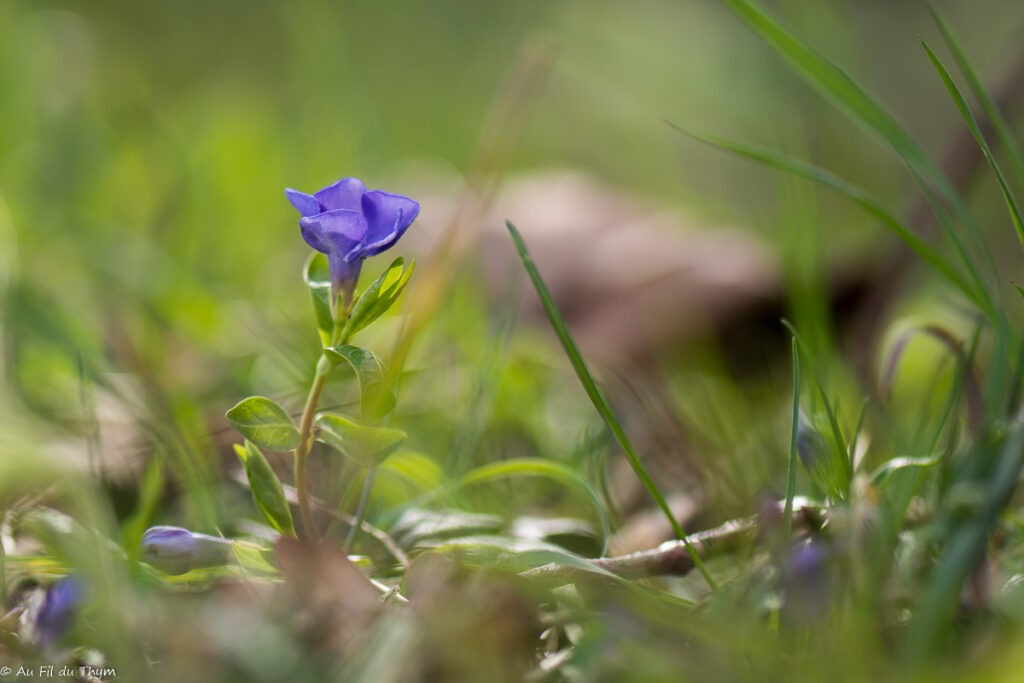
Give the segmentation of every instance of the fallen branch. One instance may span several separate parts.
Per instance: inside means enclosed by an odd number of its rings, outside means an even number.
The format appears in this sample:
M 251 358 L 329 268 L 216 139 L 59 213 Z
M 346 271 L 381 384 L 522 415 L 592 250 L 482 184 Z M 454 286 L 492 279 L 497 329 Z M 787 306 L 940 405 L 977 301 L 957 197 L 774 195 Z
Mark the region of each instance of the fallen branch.
M 677 576 L 686 575 L 694 568 L 694 563 L 683 541 L 673 540 L 661 544 L 656 548 L 614 557 L 592 559 L 588 561 L 596 568 L 610 572 L 624 579 L 671 575 Z M 688 535 L 687 540 L 698 557 L 705 560 L 733 551 L 756 540 L 759 525 L 757 515 L 728 521 L 717 527 Z M 523 572 L 524 577 L 540 580 L 545 583 L 562 584 L 593 574 L 582 568 L 551 563 Z M 825 512 L 821 506 L 804 501 L 793 507 L 793 528 L 807 531 L 819 529 L 824 524 Z

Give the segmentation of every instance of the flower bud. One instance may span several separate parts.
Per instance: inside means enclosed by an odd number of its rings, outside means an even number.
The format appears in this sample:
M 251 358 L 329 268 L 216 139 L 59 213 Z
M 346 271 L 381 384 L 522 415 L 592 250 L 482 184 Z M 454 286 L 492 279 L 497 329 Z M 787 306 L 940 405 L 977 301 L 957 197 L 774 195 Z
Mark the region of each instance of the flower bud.
M 800 409 L 797 433 L 797 453 L 806 470 L 812 474 L 820 467 L 827 463 L 828 447 L 824 437 L 816 428 L 808 416 Z
M 230 540 L 192 532 L 184 528 L 169 526 L 155 526 L 147 530 L 143 536 L 141 544 L 143 560 L 168 574 L 182 574 L 196 568 L 224 565 L 228 560 L 232 546 Z
M 818 620 L 827 612 L 830 599 L 829 592 L 828 549 L 823 541 L 812 540 L 792 547 L 782 560 L 780 568 L 781 580 L 785 603 L 783 613 L 787 620 L 792 623 L 804 625 Z

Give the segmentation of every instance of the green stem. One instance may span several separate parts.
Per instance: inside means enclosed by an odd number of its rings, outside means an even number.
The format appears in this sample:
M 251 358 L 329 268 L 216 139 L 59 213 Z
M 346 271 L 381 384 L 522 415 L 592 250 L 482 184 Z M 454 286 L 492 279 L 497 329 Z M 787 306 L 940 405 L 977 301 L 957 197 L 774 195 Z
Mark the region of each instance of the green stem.
M 324 353 L 317 363 L 315 376 L 309 392 L 299 425 L 300 443 L 294 453 L 294 476 L 300 513 L 306 536 L 315 543 L 319 540 L 318 533 L 312 518 L 306 470 L 306 465 L 313 441 L 313 423 L 320 397 L 327 380 L 334 368 Z
M 318 360 L 314 377 L 299 424 L 300 443 L 294 452 L 294 476 L 300 514 L 307 539 L 316 542 L 320 540 L 312 515 L 306 469 L 309 454 L 313 444 L 313 425 L 321 394 L 335 367 L 335 363 L 324 350 Z M 337 309 L 331 309 L 335 314 L 334 328 L 329 346 L 335 346 L 345 343 L 349 335 L 344 331 L 352 303 L 347 302 L 338 315 Z

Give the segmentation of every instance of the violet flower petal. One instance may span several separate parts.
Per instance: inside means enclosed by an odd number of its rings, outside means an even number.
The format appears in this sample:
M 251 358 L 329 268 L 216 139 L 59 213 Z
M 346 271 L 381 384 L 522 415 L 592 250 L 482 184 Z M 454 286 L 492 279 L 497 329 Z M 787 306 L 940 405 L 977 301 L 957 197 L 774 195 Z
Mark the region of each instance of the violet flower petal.
M 35 625 L 39 644 L 44 647 L 51 645 L 61 638 L 71 627 L 76 612 L 84 597 L 85 587 L 81 579 L 73 575 L 68 575 L 58 580 L 47 589 L 41 605 L 35 619 Z
M 814 474 L 818 466 L 827 462 L 828 452 L 828 447 L 824 438 L 817 430 L 808 416 L 801 410 L 799 416 L 797 435 L 797 454 L 807 471 Z
M 291 189 L 286 189 L 286 196 L 302 215 L 299 222 L 303 238 L 314 249 L 327 255 L 331 273 L 333 301 L 343 293 L 346 305 L 350 304 L 357 283 L 363 260 L 389 248 L 401 237 L 418 215 L 421 206 L 415 201 L 404 196 L 378 190 L 368 191 L 362 182 L 355 178 L 344 178 L 321 189 L 311 196 Z
M 314 196 L 306 194 L 290 188 L 286 188 L 285 193 L 288 200 L 303 216 L 310 216 L 315 215 L 324 211 L 319 202 Z
M 302 217 L 299 222 L 303 237 L 310 246 L 319 251 L 327 253 L 347 254 L 366 237 L 367 225 L 365 218 L 359 212 L 343 209 L 324 212 L 313 216 Z
M 421 206 L 413 200 L 403 196 L 381 191 L 370 191 L 363 196 L 363 212 L 368 224 L 368 230 L 359 253 L 363 258 L 375 255 L 389 248 L 402 236 L 418 215 Z
M 785 600 L 783 614 L 787 620 L 799 624 L 805 625 L 820 619 L 827 611 L 829 606 L 828 551 L 823 542 L 813 540 L 798 545 L 790 549 L 780 566 L 783 592 Z
M 358 178 L 343 178 L 323 188 L 315 193 L 315 197 L 323 208 L 324 212 L 340 209 L 346 209 L 354 211 L 361 211 L 361 200 L 366 191 L 365 185 Z

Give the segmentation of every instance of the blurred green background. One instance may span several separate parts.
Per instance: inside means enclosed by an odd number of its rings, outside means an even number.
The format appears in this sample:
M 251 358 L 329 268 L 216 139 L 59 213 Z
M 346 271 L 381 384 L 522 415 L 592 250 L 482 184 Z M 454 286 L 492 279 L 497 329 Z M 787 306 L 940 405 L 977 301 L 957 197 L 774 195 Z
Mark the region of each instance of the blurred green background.
M 189 489 L 211 487 L 190 514 L 206 528 L 224 518 L 215 465 L 226 444 L 219 415 L 239 397 L 260 391 L 296 406 L 317 348 L 299 272 L 307 252 L 282 191 L 286 185 L 310 191 L 344 175 L 358 175 L 372 186 L 405 191 L 399 180 L 460 177 L 469 167 L 489 108 L 528 44 L 553 44 L 558 58 L 514 151 L 511 175 L 554 167 L 583 170 L 615 186 L 636 189 L 686 209 L 708 223 L 729 222 L 757 231 L 783 249 L 787 213 L 779 182 L 769 173 L 681 139 L 664 120 L 795 152 L 866 186 L 896 209 L 909 205 L 908 182 L 895 158 L 807 89 L 728 13 L 714 2 L 645 0 L 627 3 L 574 0 L 509 2 L 224 2 L 6 2 L 0 5 L 0 268 L 3 295 L 3 454 L 40 449 L 95 467 L 160 451 L 192 463 Z M 498 312 L 490 311 L 465 275 L 425 340 L 432 363 L 420 360 L 405 408 L 416 446 L 445 469 L 452 442 L 476 444 L 456 418 L 479 400 L 474 378 L 493 377 L 495 421 L 478 429 L 509 447 L 501 431 L 504 414 L 530 454 L 566 456 L 597 423 L 548 336 L 512 331 L 514 352 L 496 362 L 490 354 Z M 877 95 L 938 156 L 961 124 L 916 39 L 936 35 L 923 2 L 772 2 L 772 7 Z M 993 1 L 939 3 L 986 80 L 997 83 L 1013 67 L 1024 4 Z M 826 259 L 842 261 L 888 237 L 844 201 L 815 191 Z M 750 388 L 734 399 L 756 412 L 757 393 Z M 994 184 L 974 194 L 982 208 L 995 198 Z M 777 471 L 754 477 L 751 490 L 778 476 Z M 1013 239 L 1000 223 L 992 233 Z

